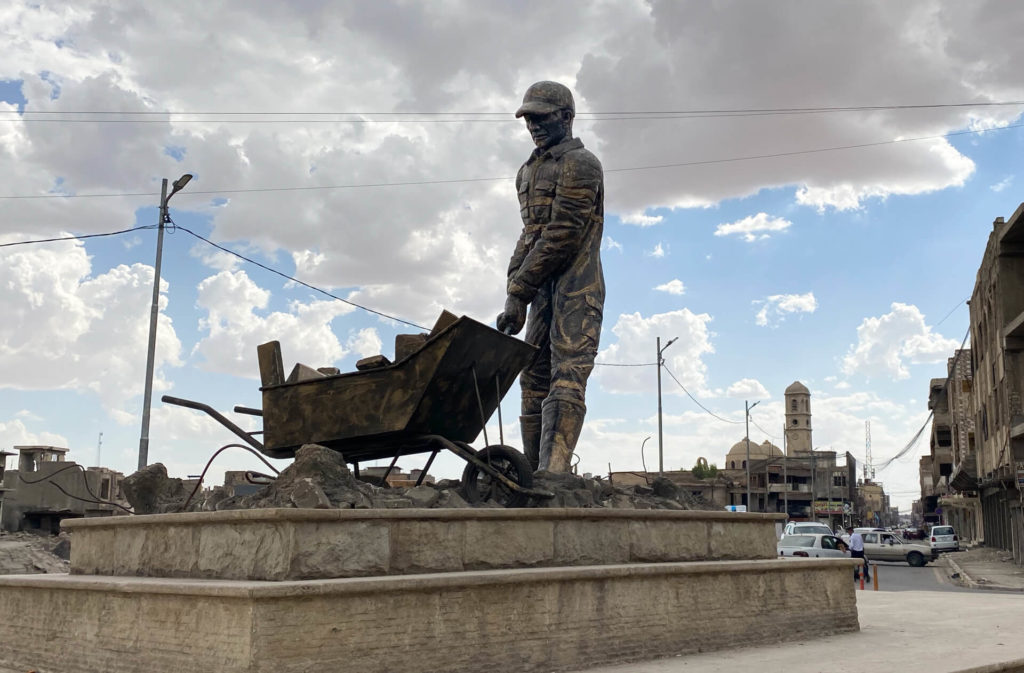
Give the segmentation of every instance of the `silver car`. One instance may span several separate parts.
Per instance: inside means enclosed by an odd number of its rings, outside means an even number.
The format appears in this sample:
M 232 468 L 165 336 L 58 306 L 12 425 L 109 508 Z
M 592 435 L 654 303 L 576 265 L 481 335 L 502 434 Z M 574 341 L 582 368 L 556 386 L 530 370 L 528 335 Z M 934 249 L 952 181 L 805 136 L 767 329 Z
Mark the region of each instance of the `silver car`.
M 865 556 L 871 561 L 904 561 L 915 567 L 924 567 L 928 562 L 937 559 L 937 553 L 927 545 L 904 542 L 901 535 L 887 531 L 871 531 L 862 534 Z
M 816 557 L 837 558 L 850 557 L 845 543 L 834 535 L 818 534 L 791 534 L 786 536 L 777 543 L 777 550 L 780 557 L 800 557 L 809 558 Z

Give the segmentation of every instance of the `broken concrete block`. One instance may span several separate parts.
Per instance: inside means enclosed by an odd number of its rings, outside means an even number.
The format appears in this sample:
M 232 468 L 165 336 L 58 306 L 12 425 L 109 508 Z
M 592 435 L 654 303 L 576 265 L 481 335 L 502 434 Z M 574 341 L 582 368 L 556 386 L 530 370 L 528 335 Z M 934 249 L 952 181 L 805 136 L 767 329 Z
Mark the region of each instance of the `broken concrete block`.
M 314 483 L 312 479 L 308 478 L 302 478 L 297 481 L 290 495 L 290 500 L 297 508 L 304 509 L 330 509 L 331 505 L 330 501 L 322 489 Z
M 412 501 L 412 506 L 418 508 L 429 508 L 434 506 L 440 498 L 439 492 L 430 486 L 422 485 L 421 486 L 410 488 L 404 493 L 405 497 Z
M 443 310 L 441 314 L 431 329 L 430 336 L 434 336 L 458 320 L 458 317 L 446 310 Z
M 356 368 L 358 371 L 362 371 L 380 368 L 388 366 L 393 363 L 383 355 L 375 355 L 361 359 L 356 364 Z
M 399 361 L 410 355 L 421 348 L 427 341 L 430 335 L 426 334 L 409 334 L 405 335 L 396 335 L 395 340 L 395 362 Z
M 285 383 L 293 383 L 324 378 L 323 374 L 309 366 L 297 362 Z

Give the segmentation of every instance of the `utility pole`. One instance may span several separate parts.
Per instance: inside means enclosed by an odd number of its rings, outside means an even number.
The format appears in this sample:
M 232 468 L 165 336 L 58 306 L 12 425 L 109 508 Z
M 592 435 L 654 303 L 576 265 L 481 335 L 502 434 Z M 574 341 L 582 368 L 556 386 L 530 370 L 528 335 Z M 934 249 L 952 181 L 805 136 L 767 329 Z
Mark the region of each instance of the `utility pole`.
M 816 521 L 816 515 L 815 506 L 817 497 L 816 492 L 815 475 L 816 471 L 815 458 L 815 452 L 812 446 L 811 448 L 810 460 L 811 470 L 811 519 Z
M 678 339 L 678 337 L 674 338 L 667 342 L 664 348 L 661 347 L 660 337 L 656 337 L 657 356 L 656 360 L 657 370 L 658 402 L 658 432 L 659 464 L 659 477 L 663 477 L 663 433 L 662 410 L 661 373 L 661 369 L 663 362 L 662 354 L 668 347 Z
M 161 197 L 158 218 L 158 230 L 152 300 L 150 317 L 145 385 L 138 462 L 138 470 L 143 469 L 148 463 L 150 413 L 152 393 L 152 383 L 154 368 L 161 273 L 162 252 L 164 225 L 170 221 L 168 210 L 168 202 L 172 196 L 183 188 L 192 178 L 192 174 L 184 174 L 172 184 L 172 190 L 169 195 L 167 191 L 168 183 L 166 178 L 162 179 Z
M 758 401 L 751 405 L 745 399 L 745 421 L 746 435 L 745 439 L 746 443 L 746 487 L 747 511 L 750 512 L 753 510 L 751 500 L 750 467 L 750 451 L 749 428 L 749 411 L 760 402 Z
M 783 435 L 783 471 L 784 505 L 784 510 L 788 518 L 789 511 L 788 508 L 788 489 L 789 491 L 787 471 L 788 451 L 786 439 L 786 427 L 784 422 L 782 437 Z

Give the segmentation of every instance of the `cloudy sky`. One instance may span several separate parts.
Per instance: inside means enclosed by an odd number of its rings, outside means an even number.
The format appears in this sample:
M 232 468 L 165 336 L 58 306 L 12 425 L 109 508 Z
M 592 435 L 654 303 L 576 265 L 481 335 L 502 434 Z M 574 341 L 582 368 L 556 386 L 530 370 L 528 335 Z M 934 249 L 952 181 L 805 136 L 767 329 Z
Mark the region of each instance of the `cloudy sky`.
M 10 2 L 0 10 L 5 46 L 0 76 L 0 244 L 74 236 L 82 239 L 0 246 L 0 449 L 33 442 L 67 446 L 74 460 L 133 472 L 137 461 L 160 181 L 191 172 L 195 179 L 170 202 L 175 227 L 165 235 L 150 456 L 178 476 L 197 473 L 214 450 L 234 437 L 206 417 L 158 402 L 163 393 L 202 400 L 228 413 L 234 404 L 259 406 L 256 344 L 280 339 L 287 369 L 295 362 L 350 370 L 362 356 L 393 353 L 394 335 L 417 331 L 287 280 L 269 269 L 408 322 L 429 326 L 443 308 L 491 323 L 503 304 L 504 270 L 521 226 L 512 178 L 532 147 L 524 126 L 512 114 L 530 82 L 555 78 L 574 89 L 578 113 L 574 131 L 604 162 L 607 192 L 604 261 L 608 291 L 599 362 L 642 365 L 655 360 L 655 339 L 679 338 L 665 353 L 665 468 L 690 468 L 699 456 L 721 465 L 728 447 L 743 437 L 743 400 L 755 401 L 751 439 L 781 442 L 783 389 L 796 379 L 811 388 L 815 446 L 864 456 L 864 421 L 870 421 L 876 463 L 896 453 L 925 421 L 929 379 L 941 376 L 968 326 L 967 300 L 993 219 L 1010 216 L 1019 205 L 1024 4 L 976 1 L 836 2 L 526 1 L 116 3 L 81 0 L 74 3 Z M 597 368 L 590 384 L 588 423 L 578 449 L 583 471 L 640 469 L 642 442 L 648 467 L 657 466 L 656 370 L 650 366 Z M 877 475 L 902 509 L 915 498 L 922 445 Z M 219 457 L 213 473 L 260 466 L 244 451 Z M 459 461 L 448 458 L 435 471 L 457 477 Z M 503 407 L 508 420 L 519 411 L 516 388 Z M 518 431 L 510 422 L 505 440 L 516 444 Z

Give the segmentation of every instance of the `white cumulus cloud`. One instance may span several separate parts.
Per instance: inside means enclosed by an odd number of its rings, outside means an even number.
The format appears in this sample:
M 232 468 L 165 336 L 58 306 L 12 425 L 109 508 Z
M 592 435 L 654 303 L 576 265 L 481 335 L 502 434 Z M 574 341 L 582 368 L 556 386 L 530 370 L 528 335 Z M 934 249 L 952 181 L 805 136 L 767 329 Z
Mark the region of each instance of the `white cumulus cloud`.
M 959 346 L 959 342 L 936 333 L 925 322 L 924 316 L 915 305 L 893 302 L 889 313 L 876 317 L 866 317 L 857 329 L 857 343 L 851 346 L 842 362 L 842 372 L 848 375 L 859 374 L 867 377 L 886 376 L 896 381 L 910 377 L 907 364 L 928 364 L 941 362 L 952 355 Z
M 704 392 L 706 387 L 706 367 L 701 357 L 713 352 L 708 325 L 712 318 L 709 314 L 694 314 L 688 308 L 644 317 L 639 313 L 621 314 L 611 331 L 617 341 L 600 351 L 597 362 L 634 364 L 653 363 L 657 340 L 660 336 L 667 368 L 693 393 Z M 654 376 L 653 365 L 635 367 L 601 366 L 595 367 L 595 377 L 603 389 L 612 392 L 649 392 Z M 665 391 L 683 393 L 670 380 L 666 385 Z M 670 346 L 664 347 L 673 338 L 679 338 Z
M 756 214 L 731 223 L 726 223 L 718 225 L 714 233 L 717 236 L 738 235 L 748 242 L 769 238 L 774 233 L 785 231 L 793 224 L 789 221 L 780 217 L 771 217 L 763 212 Z
M 267 311 L 271 293 L 257 286 L 244 271 L 223 271 L 201 281 L 198 287 L 198 307 L 206 312 L 199 326 L 208 333 L 195 345 L 194 352 L 205 360 L 200 364 L 204 369 L 245 377 L 256 377 L 259 373 L 253 365 L 257 345 L 272 340 L 281 340 L 286 364 L 295 361 L 314 367 L 331 366 L 348 353 L 331 328 L 331 320 L 354 311 L 353 306 L 337 301 L 292 302 L 287 311 Z M 369 335 L 365 335 L 359 342 L 365 345 Z
M 812 291 L 804 294 L 784 294 L 772 295 L 762 300 L 754 301 L 755 305 L 762 305 L 755 317 L 756 324 L 760 326 L 768 326 L 783 321 L 788 314 L 801 313 L 813 313 L 817 308 L 817 302 Z
M 745 378 L 737 381 L 730 385 L 726 392 L 726 397 L 741 399 L 769 399 L 771 396 L 768 390 L 756 379 Z
M 657 286 L 653 289 L 675 295 L 683 295 L 685 292 L 685 287 L 682 281 L 678 279 L 674 279 L 666 283 Z

